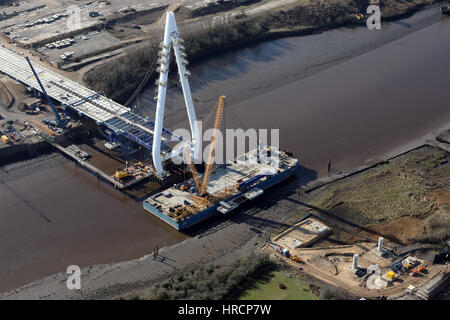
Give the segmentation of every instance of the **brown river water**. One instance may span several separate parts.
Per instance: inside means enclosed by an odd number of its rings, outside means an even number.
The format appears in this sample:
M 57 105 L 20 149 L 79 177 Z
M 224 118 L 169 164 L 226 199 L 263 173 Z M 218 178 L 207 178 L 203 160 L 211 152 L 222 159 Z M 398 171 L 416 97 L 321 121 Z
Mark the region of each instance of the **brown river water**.
M 334 167 L 342 170 L 374 162 L 382 155 L 447 123 L 450 119 L 450 91 L 448 86 L 450 74 L 450 19 L 441 18 L 434 7 L 404 20 L 383 25 L 382 31 L 370 31 L 364 28 L 344 28 L 312 36 L 287 38 L 263 43 L 215 57 L 193 66 L 191 81 L 199 116 L 205 116 L 215 105 L 219 94 L 226 93 L 228 106 L 239 119 L 227 113 L 224 121 L 228 128 L 244 126 L 248 128 L 279 128 L 281 146 L 290 149 L 300 158 L 301 164 L 316 175 L 322 175 L 330 158 Z M 156 245 L 162 247 L 182 241 L 187 235 L 177 232 L 144 211 L 140 200 L 133 199 L 109 186 L 62 157 L 55 157 L 36 164 L 15 169 L 11 166 L 0 166 L 0 291 L 24 285 L 43 276 L 62 271 L 70 264 L 87 265 L 121 261 L 136 258 L 151 252 Z M 186 115 L 181 103 L 179 90 L 175 88 L 171 91 L 165 126 L 172 129 L 186 125 Z M 154 108 L 150 98 L 153 94 L 153 88 L 148 88 L 143 94 L 141 113 L 152 116 Z

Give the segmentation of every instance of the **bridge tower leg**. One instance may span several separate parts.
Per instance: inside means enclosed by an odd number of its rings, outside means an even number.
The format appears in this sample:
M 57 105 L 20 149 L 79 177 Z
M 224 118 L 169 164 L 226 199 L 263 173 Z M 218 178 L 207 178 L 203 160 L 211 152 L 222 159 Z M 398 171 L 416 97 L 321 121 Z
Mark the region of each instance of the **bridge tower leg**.
M 158 86 L 157 104 L 156 108 L 155 125 L 152 150 L 153 163 L 158 175 L 163 176 L 165 173 L 162 166 L 161 155 L 161 140 L 164 116 L 169 68 L 171 49 L 173 47 L 184 97 L 190 125 L 193 144 L 193 150 L 192 151 L 194 159 L 198 159 L 200 148 L 200 135 L 190 88 L 187 77 L 189 73 L 186 69 L 187 62 L 184 57 L 185 57 L 181 43 L 182 41 L 179 36 L 174 13 L 170 11 L 166 16 L 166 20 L 164 38 L 160 55 L 160 64 L 159 68 L 160 76 L 157 82 Z

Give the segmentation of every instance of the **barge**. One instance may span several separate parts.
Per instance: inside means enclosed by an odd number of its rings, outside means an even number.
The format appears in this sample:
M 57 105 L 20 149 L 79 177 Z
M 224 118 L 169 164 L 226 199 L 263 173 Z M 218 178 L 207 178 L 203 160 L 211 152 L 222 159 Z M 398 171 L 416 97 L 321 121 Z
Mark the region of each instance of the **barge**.
M 262 196 L 265 190 L 289 178 L 298 166 L 298 162 L 289 151 L 282 151 L 278 148 L 271 147 L 253 150 L 215 169 L 207 186 L 207 196 L 200 196 L 193 180 L 189 179 L 148 198 L 143 203 L 144 209 L 176 229 L 181 230 L 191 227 L 217 214 L 227 214 L 237 208 L 241 204 Z

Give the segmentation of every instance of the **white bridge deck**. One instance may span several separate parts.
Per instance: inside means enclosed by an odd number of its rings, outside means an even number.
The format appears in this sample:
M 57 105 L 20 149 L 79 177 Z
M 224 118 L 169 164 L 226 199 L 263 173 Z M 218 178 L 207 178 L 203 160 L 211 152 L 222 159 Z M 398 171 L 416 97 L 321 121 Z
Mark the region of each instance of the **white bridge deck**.
M 97 124 L 106 126 L 111 129 L 118 135 L 122 135 L 151 150 L 153 137 L 154 123 L 151 119 L 142 117 L 133 113 L 130 109 L 103 96 L 42 66 L 36 62 L 32 62 L 34 68 L 40 79 L 42 84 L 50 97 L 65 106 L 73 109 L 79 114 L 95 120 Z M 25 57 L 3 47 L 0 47 L 0 72 L 5 74 L 29 87 L 41 92 L 41 89 L 31 70 Z M 161 153 L 164 159 L 171 158 L 170 154 L 173 149 L 166 144 L 175 141 L 179 141 L 180 137 L 176 136 L 167 129 L 163 129 L 163 134 L 162 138 L 163 146 Z

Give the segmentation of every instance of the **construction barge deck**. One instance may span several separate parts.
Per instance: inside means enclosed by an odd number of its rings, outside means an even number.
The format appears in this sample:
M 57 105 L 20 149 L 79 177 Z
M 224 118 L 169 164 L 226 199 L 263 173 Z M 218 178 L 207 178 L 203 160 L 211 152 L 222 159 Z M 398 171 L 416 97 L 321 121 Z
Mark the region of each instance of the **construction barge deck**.
M 145 209 L 177 230 L 182 230 L 192 226 L 219 213 L 226 214 L 233 210 L 246 201 L 251 200 L 262 195 L 265 190 L 285 180 L 291 176 L 298 165 L 298 160 L 292 157 L 291 153 L 282 151 L 277 148 L 268 147 L 262 152 L 258 150 L 253 150 L 217 168 L 212 175 L 207 187 L 207 196 L 200 196 L 192 179 L 177 184 L 145 200 L 143 204 Z

